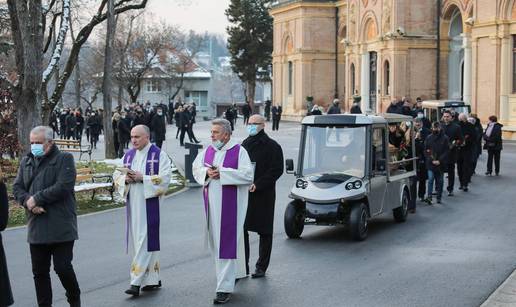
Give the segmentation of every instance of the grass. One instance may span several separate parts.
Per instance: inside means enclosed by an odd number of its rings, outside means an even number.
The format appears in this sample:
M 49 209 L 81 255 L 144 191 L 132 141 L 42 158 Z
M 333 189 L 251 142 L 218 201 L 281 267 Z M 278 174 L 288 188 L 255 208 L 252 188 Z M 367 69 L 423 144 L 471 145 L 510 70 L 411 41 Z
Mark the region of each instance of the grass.
M 103 191 L 99 190 L 96 194 L 94 199 L 92 199 L 92 191 L 90 191 L 75 193 L 77 208 L 77 214 L 80 215 L 108 210 L 125 206 L 124 201 L 115 197 L 114 202 L 107 191 Z M 6 181 L 9 197 L 9 216 L 8 227 L 12 227 L 25 225 L 27 221 L 25 209 L 17 204 L 13 199 L 12 190 L 12 186 L 16 174 L 6 174 Z M 113 173 L 115 166 L 109 165 L 105 163 L 97 162 L 77 162 L 76 165 L 77 168 L 91 167 L 96 174 L 105 173 Z M 185 180 L 179 173 L 175 172 L 173 174 L 173 179 L 175 179 L 176 183 L 170 185 L 166 195 L 169 195 L 182 189 L 185 185 Z

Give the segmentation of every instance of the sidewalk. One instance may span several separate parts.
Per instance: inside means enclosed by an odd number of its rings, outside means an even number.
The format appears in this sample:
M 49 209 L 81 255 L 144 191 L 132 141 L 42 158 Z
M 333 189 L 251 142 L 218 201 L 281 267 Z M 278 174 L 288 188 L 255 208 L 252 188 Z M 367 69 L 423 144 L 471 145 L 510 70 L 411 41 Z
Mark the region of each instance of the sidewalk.
M 516 269 L 499 288 L 492 293 L 489 297 L 480 307 L 512 307 L 516 306 Z

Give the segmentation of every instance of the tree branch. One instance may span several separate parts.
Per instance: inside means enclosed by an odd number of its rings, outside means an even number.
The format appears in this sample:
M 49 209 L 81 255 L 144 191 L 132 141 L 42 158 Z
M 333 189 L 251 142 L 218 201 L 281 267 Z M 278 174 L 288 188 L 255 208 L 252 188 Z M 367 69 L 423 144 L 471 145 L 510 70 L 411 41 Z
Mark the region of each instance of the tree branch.
M 55 14 L 54 13 L 53 18 L 51 24 L 49 28 L 49 32 L 46 43 L 43 50 L 43 54 L 47 52 L 51 42 L 53 36 L 55 24 L 57 20 L 57 16 L 58 17 L 62 15 L 62 12 L 60 12 Z
M 57 67 L 61 57 L 66 36 L 69 27 L 70 9 L 70 0 L 62 0 L 62 9 L 61 22 L 59 32 L 57 38 L 55 47 L 50 61 L 47 67 L 43 73 L 42 81 L 43 83 L 43 89 L 46 89 L 46 86 L 52 75 Z
M 69 79 L 77 61 L 81 47 L 87 40 L 95 27 L 107 19 L 107 14 L 102 14 L 103 7 L 106 5 L 107 0 L 103 0 L 98 12 L 90 21 L 89 23 L 82 28 L 72 46 L 68 60 L 65 66 L 64 71 L 54 90 L 49 102 L 51 108 L 56 105 L 61 97 L 68 79 Z M 140 3 L 116 8 L 114 14 L 116 15 L 132 10 L 136 10 L 145 8 L 148 0 L 142 0 Z

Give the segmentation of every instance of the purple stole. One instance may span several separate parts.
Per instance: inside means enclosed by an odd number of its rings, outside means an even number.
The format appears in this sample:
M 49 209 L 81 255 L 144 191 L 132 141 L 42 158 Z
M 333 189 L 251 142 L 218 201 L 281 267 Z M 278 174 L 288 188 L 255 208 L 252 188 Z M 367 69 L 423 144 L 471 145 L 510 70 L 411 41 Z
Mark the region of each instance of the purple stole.
M 238 190 L 236 185 L 222 185 L 222 200 L 221 223 L 220 236 L 219 259 L 237 259 L 237 198 Z M 240 145 L 237 145 L 226 151 L 223 167 L 228 168 L 238 169 Z M 215 156 L 216 150 L 210 145 L 205 152 L 204 163 L 209 165 L 213 165 L 213 161 Z M 205 186 L 203 193 L 204 195 L 205 211 L 208 216 L 209 201 L 208 194 L 209 186 Z
M 159 197 L 153 197 L 155 198 L 146 199 L 147 230 L 147 248 L 148 252 L 160 251 L 159 230 L 160 223 L 159 202 Z M 147 155 L 145 175 L 153 176 L 159 174 L 159 161 L 161 152 L 159 148 L 152 144 Z M 130 169 L 133 160 L 136 153 L 136 149 L 131 149 L 124 155 L 124 166 Z M 128 244 L 130 216 L 130 200 L 128 194 L 127 205 L 127 228 L 126 239 Z

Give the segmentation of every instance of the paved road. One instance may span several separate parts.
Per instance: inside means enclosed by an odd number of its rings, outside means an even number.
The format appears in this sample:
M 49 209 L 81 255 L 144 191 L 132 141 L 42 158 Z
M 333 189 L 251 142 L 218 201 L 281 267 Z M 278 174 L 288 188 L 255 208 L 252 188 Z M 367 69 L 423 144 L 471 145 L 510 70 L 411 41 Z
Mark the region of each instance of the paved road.
M 431 207 L 421 205 L 405 224 L 395 224 L 390 216 L 378 218 L 371 225 L 369 240 L 359 243 L 351 241 L 342 227 L 307 227 L 301 240 L 287 240 L 283 228 L 283 214 L 293 177 L 285 174 L 279 181 L 272 262 L 266 279 L 259 280 L 247 279 L 239 283 L 229 306 L 478 306 L 516 269 L 516 216 L 514 183 L 516 178 L 516 145 L 507 145 L 503 155 L 503 177 L 474 176 L 470 193 L 459 193 L 453 198 L 445 197 L 443 204 Z M 128 286 L 130 257 L 124 253 L 124 211 L 120 210 L 79 218 L 80 238 L 76 245 L 74 262 L 83 294 L 83 306 L 210 306 L 215 287 L 214 263 L 203 245 L 203 224 L 204 220 L 200 190 L 191 189 L 167 199 L 162 208 L 162 248 L 161 257 L 164 288 L 157 292 L 134 299 L 128 298 L 123 292 Z M 34 306 L 35 299 L 27 245 L 25 241 L 26 230 L 22 228 L 4 232 L 4 240 L 16 302 L 16 306 Z M 299 127 L 295 124 L 283 124 L 281 132 L 270 132 L 283 146 L 286 157 L 297 157 Z M 56 306 L 66 306 L 64 294 L 57 277 L 53 275 Z M 200 123 L 197 129 L 199 138 L 208 141 L 208 123 Z M 177 148 L 176 140 L 167 140 L 167 150 L 175 156 L 183 154 Z M 254 262 L 257 254 L 257 237 L 253 235 L 251 248 Z M 242 139 L 245 130 L 239 125 L 235 137 Z M 484 172 L 483 159 L 479 171 Z

